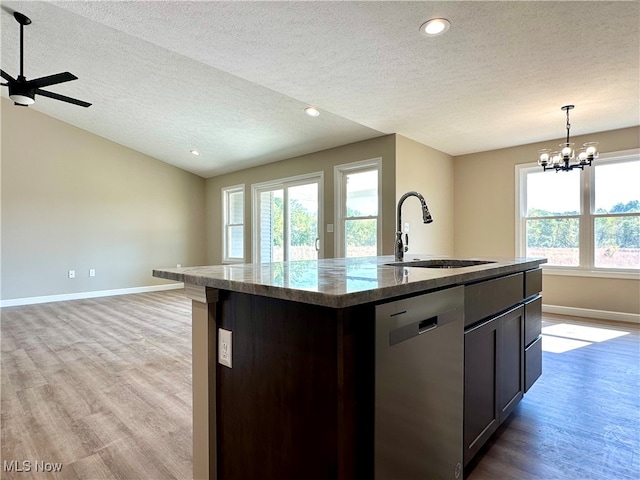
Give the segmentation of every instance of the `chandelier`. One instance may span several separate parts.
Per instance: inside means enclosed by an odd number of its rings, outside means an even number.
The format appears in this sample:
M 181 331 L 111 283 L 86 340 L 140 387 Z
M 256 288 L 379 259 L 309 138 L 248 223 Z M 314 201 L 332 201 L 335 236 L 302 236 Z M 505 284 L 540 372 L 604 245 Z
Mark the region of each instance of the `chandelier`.
M 592 161 L 598 158 L 598 142 L 592 142 L 584 143 L 582 147 L 576 152 L 574 149 L 574 143 L 570 143 L 570 132 L 569 111 L 574 108 L 574 105 L 566 105 L 560 108 L 566 112 L 566 132 L 567 130 L 566 142 L 559 145 L 560 150 L 544 149 L 538 151 L 538 164 L 543 167 L 543 170 L 570 171 L 576 168 L 584 169 L 584 166 L 592 164 Z

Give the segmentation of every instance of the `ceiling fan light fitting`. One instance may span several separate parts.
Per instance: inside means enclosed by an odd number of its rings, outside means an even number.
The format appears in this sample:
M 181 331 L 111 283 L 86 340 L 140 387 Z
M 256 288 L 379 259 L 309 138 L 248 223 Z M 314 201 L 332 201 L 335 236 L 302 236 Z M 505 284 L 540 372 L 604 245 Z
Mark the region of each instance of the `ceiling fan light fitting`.
M 14 102 L 18 104 L 26 106 L 34 104 L 35 102 L 34 98 L 26 95 L 20 94 L 13 94 L 8 97 Z

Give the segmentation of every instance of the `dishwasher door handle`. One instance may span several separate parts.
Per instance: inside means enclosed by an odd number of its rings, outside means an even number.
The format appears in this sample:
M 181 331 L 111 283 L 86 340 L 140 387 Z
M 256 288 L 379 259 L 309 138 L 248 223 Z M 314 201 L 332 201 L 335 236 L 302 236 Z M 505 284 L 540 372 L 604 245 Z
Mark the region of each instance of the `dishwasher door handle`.
M 454 308 L 423 320 L 411 322 L 388 332 L 388 343 L 390 347 L 433 330 L 454 321 L 457 317 L 458 309 Z
M 438 316 L 435 316 L 428 319 L 423 320 L 418 323 L 418 333 L 419 335 L 427 332 L 435 328 L 437 328 L 438 324 Z

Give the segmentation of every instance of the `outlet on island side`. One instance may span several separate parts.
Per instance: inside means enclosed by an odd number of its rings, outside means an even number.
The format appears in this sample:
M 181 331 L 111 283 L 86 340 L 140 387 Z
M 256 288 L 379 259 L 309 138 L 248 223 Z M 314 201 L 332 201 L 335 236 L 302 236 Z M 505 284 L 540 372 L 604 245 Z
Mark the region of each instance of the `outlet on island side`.
M 221 328 L 218 328 L 218 362 L 222 365 L 232 368 L 232 332 Z

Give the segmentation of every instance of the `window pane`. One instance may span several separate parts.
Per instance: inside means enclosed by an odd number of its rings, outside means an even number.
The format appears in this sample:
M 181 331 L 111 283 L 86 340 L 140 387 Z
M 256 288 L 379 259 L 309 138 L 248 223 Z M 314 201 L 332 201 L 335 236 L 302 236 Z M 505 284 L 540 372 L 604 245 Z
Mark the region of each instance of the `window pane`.
M 575 266 L 579 266 L 579 221 L 576 217 L 567 219 L 551 219 L 527 220 L 526 225 L 526 236 L 527 240 L 526 251 L 526 256 L 531 257 L 546 257 L 548 260 L 548 265 Z
M 595 256 L 594 263 L 596 267 L 623 268 L 640 268 L 640 216 L 629 216 L 627 217 L 600 217 L 595 219 Z
M 243 258 L 243 226 L 229 226 L 228 229 L 227 246 L 228 250 L 227 254 L 228 258 Z
M 228 224 L 243 224 L 243 198 L 244 196 L 242 191 L 235 192 L 229 193 L 228 198 Z
M 260 193 L 260 262 L 272 262 L 283 261 L 284 226 L 283 211 L 283 189 Z
M 288 188 L 289 200 L 288 217 L 289 233 L 289 260 L 309 260 L 318 258 L 318 253 L 316 250 L 316 240 L 318 237 L 318 183 L 316 183 L 294 186 Z
M 365 172 L 346 174 L 346 217 L 361 216 L 378 216 L 378 170 L 374 170 Z
M 552 172 L 539 172 L 527 174 L 527 182 L 526 215 L 532 217 L 543 216 L 580 215 L 580 170 L 556 173 Z
M 631 162 L 597 165 L 595 167 L 595 213 L 611 213 L 640 212 L 640 188 L 638 188 L 638 179 L 640 179 L 640 160 Z
M 345 257 L 373 256 L 377 255 L 377 219 L 362 219 L 360 220 L 347 220 L 345 223 Z

